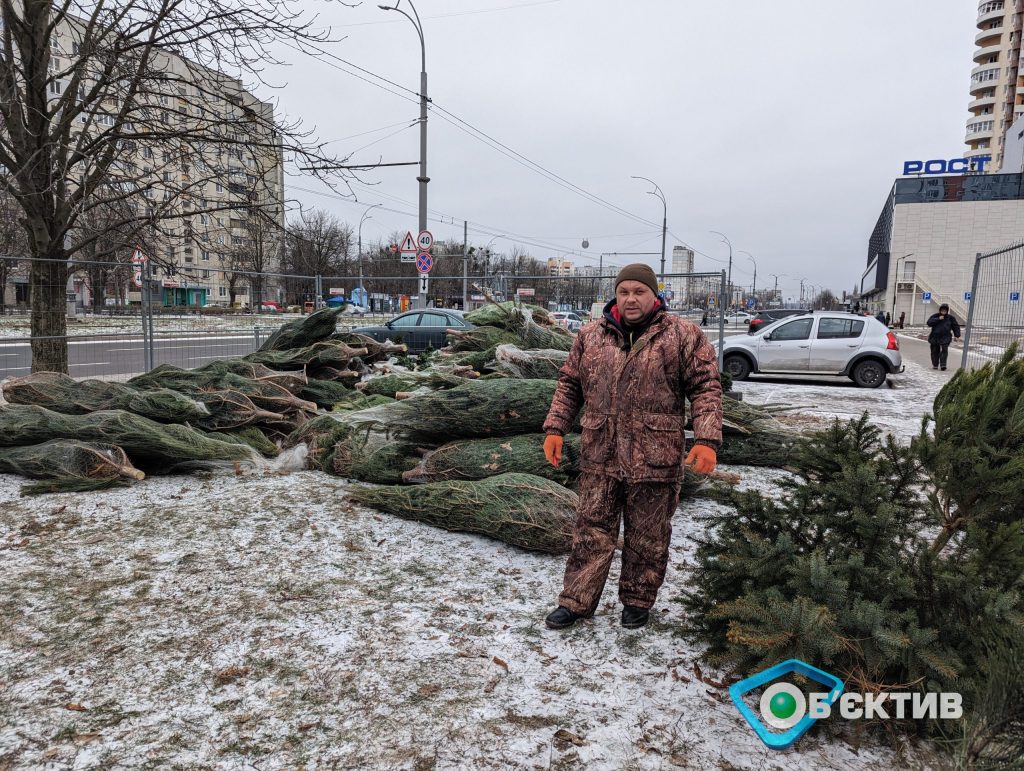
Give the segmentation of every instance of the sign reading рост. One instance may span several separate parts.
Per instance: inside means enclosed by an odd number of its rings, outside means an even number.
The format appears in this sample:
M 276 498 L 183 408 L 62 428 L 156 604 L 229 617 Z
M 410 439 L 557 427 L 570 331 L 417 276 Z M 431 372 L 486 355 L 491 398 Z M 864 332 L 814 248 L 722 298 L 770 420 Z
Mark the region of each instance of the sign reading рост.
M 971 171 L 984 172 L 986 165 L 992 160 L 991 156 L 978 156 L 973 158 L 955 158 L 947 160 L 937 159 L 922 161 L 917 160 L 904 162 L 903 175 L 913 175 L 920 174 L 929 175 L 966 173 Z

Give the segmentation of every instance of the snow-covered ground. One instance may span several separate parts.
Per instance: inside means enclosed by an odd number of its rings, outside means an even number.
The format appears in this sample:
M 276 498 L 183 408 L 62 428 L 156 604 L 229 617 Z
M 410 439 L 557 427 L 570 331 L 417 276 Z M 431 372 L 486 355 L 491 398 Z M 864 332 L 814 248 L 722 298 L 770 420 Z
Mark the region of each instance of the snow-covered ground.
M 277 314 L 250 314 L 227 315 L 208 314 L 198 315 L 154 315 L 154 328 L 156 332 L 251 331 L 257 326 L 267 334 L 284 323 L 302 317 L 297 314 Z M 70 336 L 103 335 L 142 335 L 141 322 L 138 316 L 102 316 L 83 315 L 68 320 L 66 333 Z M 0 315 L 0 338 L 28 338 L 30 334 L 30 318 L 26 315 Z M 385 316 L 379 314 L 362 316 L 342 315 L 338 321 L 339 327 L 365 326 L 379 323 Z
M 86 767 L 431 767 L 868 769 L 935 767 L 937 758 L 925 749 L 853 744 L 817 728 L 783 754 L 766 749 L 748 728 L 722 689 L 701 681 L 694 669 L 702 650 L 679 636 L 684 614 L 678 601 L 700 528 L 693 515 L 716 504 L 684 500 L 676 514 L 670 567 L 651 626 L 634 632 L 618 625 L 615 564 L 598 616 L 562 634 L 544 629 L 542 622 L 559 591 L 564 558 L 529 554 L 483 538 L 448 533 L 348 503 L 348 482 L 315 472 L 286 472 L 273 468 L 148 479 L 127 490 L 19 498 L 20 479 L 0 475 L 0 768 Z M 738 383 L 750 402 L 789 403 L 818 418 L 854 416 L 865 408 L 904 438 L 914 433 L 941 381 L 909 367 L 900 387 L 867 391 L 834 384 Z M 745 485 L 770 490 L 775 471 L 733 466 Z

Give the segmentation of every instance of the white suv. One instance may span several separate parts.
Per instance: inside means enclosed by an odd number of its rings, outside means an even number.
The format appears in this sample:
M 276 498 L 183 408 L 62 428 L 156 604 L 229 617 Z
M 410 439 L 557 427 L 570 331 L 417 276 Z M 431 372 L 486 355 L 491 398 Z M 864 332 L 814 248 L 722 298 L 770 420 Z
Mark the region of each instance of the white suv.
M 860 387 L 878 387 L 884 383 L 888 375 L 902 372 L 904 368 L 897 338 L 885 325 L 873 318 L 844 313 L 818 313 L 785 317 L 752 334 L 725 337 L 722 368 L 736 380 L 744 380 L 750 373 L 848 376 Z
M 551 314 L 558 325 L 572 332 L 578 332 L 583 325 L 583 321 L 579 316 L 572 312 L 552 312 Z

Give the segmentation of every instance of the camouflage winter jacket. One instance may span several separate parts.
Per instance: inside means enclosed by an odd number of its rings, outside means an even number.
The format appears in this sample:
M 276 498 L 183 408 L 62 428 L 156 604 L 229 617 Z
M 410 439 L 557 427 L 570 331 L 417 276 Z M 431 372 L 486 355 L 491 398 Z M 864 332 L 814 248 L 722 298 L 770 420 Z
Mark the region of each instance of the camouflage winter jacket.
M 609 303 L 603 319 L 583 325 L 564 366 L 543 428 L 546 433 L 566 434 L 583 405 L 587 408 L 582 417 L 582 471 L 600 473 L 633 481 L 675 481 L 682 477 L 685 454 L 684 399 L 690 399 L 695 442 L 716 448 L 720 447 L 722 422 L 721 391 L 716 353 L 699 328 L 691 322 L 661 311 L 630 347 Z

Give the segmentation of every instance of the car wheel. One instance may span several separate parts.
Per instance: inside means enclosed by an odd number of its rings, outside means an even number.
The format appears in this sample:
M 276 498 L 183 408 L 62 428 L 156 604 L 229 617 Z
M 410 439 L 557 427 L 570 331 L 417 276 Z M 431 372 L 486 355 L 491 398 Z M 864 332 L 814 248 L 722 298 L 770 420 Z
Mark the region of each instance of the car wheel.
M 750 373 L 751 368 L 748 362 L 743 356 L 737 355 L 729 355 L 724 358 L 723 367 L 724 371 L 730 375 L 735 380 L 743 380 L 747 378 Z
M 868 359 L 855 365 L 851 376 L 855 384 L 860 387 L 871 388 L 876 388 L 880 386 L 885 382 L 887 374 L 885 368 L 880 362 Z

